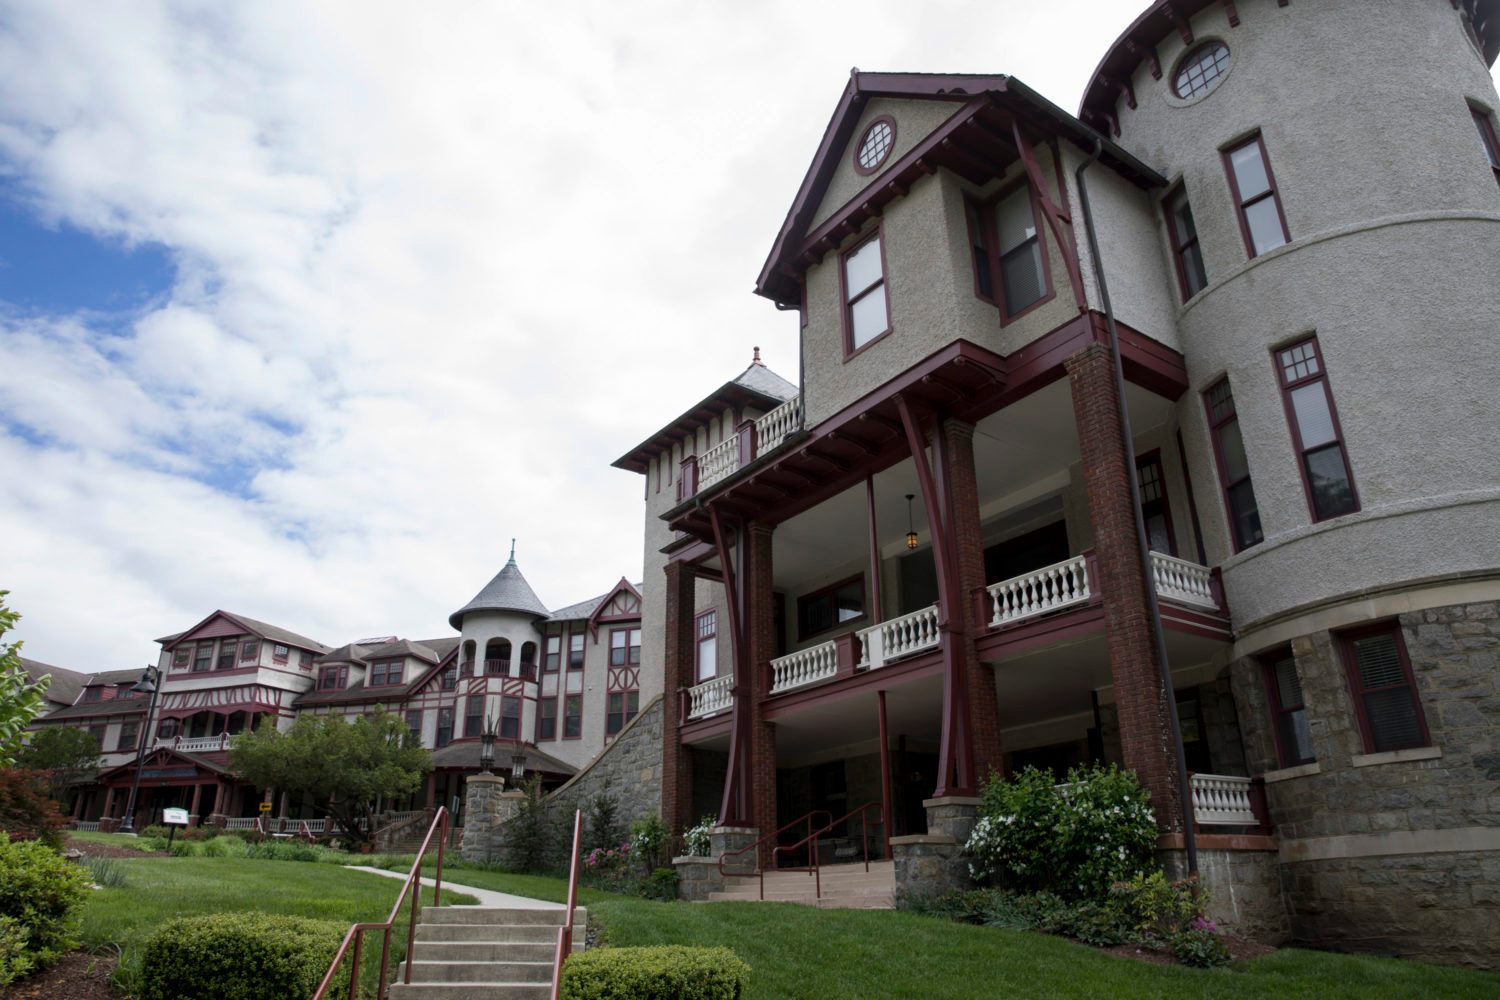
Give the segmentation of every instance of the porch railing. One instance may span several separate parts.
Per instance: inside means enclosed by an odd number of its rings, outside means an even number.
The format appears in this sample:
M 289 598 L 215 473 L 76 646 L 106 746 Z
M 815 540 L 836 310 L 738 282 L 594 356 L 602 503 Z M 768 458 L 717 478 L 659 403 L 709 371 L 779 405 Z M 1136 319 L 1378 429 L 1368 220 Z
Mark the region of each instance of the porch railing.
M 938 625 L 938 608 L 936 604 L 862 630 L 858 633 L 863 653 L 859 667 L 873 670 L 900 659 L 937 646 L 941 640 Z
M 1246 777 L 1205 774 L 1192 774 L 1190 778 L 1193 800 L 1194 819 L 1198 825 L 1266 826 L 1266 818 L 1257 811 L 1254 792 L 1254 779 Z
M 718 444 L 700 454 L 687 456 L 682 461 L 677 489 L 678 501 L 685 500 L 725 479 L 755 459 L 780 447 L 788 437 L 801 426 L 802 416 L 800 395 L 779 405 L 747 425 L 743 424 Z
M 702 683 L 687 690 L 688 704 L 686 715 L 688 719 L 702 718 L 730 708 L 734 705 L 733 678 L 730 674 Z
M 990 585 L 986 589 L 991 605 L 990 628 L 997 628 L 1068 606 L 1087 602 L 1091 593 L 1086 555 L 1081 555 Z
M 766 453 L 778 447 L 791 432 L 797 429 L 801 420 L 800 395 L 777 407 L 756 420 L 755 425 L 757 455 Z
M 559 1000 L 562 969 L 571 952 L 574 933 L 574 923 L 578 878 L 578 872 L 581 832 L 581 810 L 575 810 L 566 914 L 563 925 L 559 930 L 555 952 L 550 994 L 551 1000 Z
M 99 832 L 100 825 L 98 821 L 75 821 L 70 824 L 70 829 L 80 832 Z
M 235 746 L 239 739 L 238 735 L 221 734 L 216 736 L 187 738 L 180 737 L 156 738 L 154 749 L 171 749 L 188 753 L 197 753 L 229 750 Z
M 1151 568 L 1157 593 L 1160 598 L 1186 604 L 1217 610 L 1218 604 L 1212 586 L 1212 571 L 1206 567 L 1162 553 L 1152 551 L 1151 556 Z
M 738 435 L 728 437 L 699 456 L 698 465 L 698 485 L 700 490 L 704 489 L 732 474 L 740 466 L 740 445 Z
M 392 909 L 384 922 L 356 923 L 349 929 L 311 1000 L 324 1000 L 346 955 L 351 961 L 348 997 L 352 1000 L 360 996 L 359 985 L 362 946 L 365 931 L 380 931 L 382 940 L 380 966 L 375 989 L 375 1000 L 385 1000 L 391 945 L 396 922 L 409 893 L 411 900 L 403 981 L 409 985 L 418 944 L 415 932 L 421 907 L 421 871 L 427 853 L 434 845 L 437 851 L 432 906 L 440 905 L 444 849 L 449 823 L 449 815 L 445 807 L 439 807 Z
M 773 676 L 770 693 L 774 694 L 834 677 L 837 672 L 837 643 L 830 641 L 770 661 Z

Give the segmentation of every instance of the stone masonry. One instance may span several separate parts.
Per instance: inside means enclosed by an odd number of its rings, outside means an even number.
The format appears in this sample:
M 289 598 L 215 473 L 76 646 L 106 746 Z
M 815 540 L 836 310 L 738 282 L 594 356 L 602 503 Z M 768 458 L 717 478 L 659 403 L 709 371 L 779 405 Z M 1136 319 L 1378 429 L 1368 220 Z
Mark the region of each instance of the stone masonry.
M 950 796 L 925 800 L 928 833 L 891 838 L 897 896 L 939 894 L 951 890 L 968 888 L 971 884 L 968 859 L 963 848 L 978 821 L 979 798 Z
M 1407 612 L 1399 620 L 1430 737 L 1430 748 L 1367 755 L 1337 637 L 1321 631 L 1292 641 L 1317 762 L 1276 776 L 1278 764 L 1260 661 L 1248 657 L 1233 664 L 1233 688 L 1245 730 L 1245 751 L 1252 773 L 1274 772 L 1266 787 L 1269 807 L 1281 844 L 1280 856 L 1296 942 L 1348 950 L 1371 951 L 1500 969 L 1500 672 L 1500 611 L 1493 601 Z

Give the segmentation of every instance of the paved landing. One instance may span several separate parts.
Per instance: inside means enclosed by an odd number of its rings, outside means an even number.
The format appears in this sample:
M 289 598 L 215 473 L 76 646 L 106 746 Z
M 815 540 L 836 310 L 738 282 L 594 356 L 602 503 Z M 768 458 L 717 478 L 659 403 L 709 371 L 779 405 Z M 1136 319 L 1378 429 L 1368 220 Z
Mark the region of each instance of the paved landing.
M 516 909 L 565 909 L 565 904 L 539 900 L 527 897 L 463 885 L 444 879 L 443 888 L 452 890 L 473 896 L 479 900 L 477 906 Z M 367 866 L 343 866 L 351 870 L 366 872 L 404 881 L 409 873 L 391 871 Z M 435 885 L 434 879 L 424 877 L 420 880 L 422 885 L 429 888 Z

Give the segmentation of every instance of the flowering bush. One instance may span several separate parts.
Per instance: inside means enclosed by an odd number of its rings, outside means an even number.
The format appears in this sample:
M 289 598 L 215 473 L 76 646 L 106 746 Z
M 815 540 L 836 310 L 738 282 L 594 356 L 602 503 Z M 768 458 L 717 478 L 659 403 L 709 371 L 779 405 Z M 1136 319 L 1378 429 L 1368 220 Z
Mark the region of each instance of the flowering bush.
M 630 842 L 632 851 L 639 865 L 647 871 L 653 871 L 666 865 L 669 839 L 669 830 L 658 814 L 650 812 L 632 822 Z
M 711 815 L 703 817 L 697 825 L 686 830 L 684 834 L 684 839 L 689 856 L 700 857 L 710 857 L 711 847 L 710 832 L 717 824 L 717 818 Z
M 1147 794 L 1133 774 L 1113 766 L 1094 765 L 1070 769 L 1065 785 L 1056 785 L 1050 774 L 1029 767 L 1009 779 L 993 776 L 982 792 L 981 816 L 965 848 L 971 857 L 971 874 L 977 881 L 995 882 L 1022 892 L 1045 890 L 1068 899 L 1103 899 L 1114 883 L 1127 880 L 1151 868 L 1157 833 Z
M 596 887 L 611 889 L 618 889 L 629 875 L 631 848 L 630 842 L 624 841 L 615 848 L 598 847 L 591 850 L 582 857 L 584 881 Z

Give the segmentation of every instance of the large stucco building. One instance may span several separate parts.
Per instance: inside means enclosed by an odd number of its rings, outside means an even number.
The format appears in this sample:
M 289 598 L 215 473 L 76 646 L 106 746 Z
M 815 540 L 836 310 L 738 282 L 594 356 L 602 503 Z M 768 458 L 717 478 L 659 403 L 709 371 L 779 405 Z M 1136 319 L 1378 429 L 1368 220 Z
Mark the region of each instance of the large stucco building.
M 664 677 L 663 811 L 678 829 L 705 813 L 763 836 L 819 808 L 846 819 L 825 838 L 832 849 L 867 828 L 896 851 L 943 848 L 928 819 L 961 812 L 987 771 L 1104 759 L 1134 768 L 1151 792 L 1169 866 L 1194 832 L 1201 870 L 1226 889 L 1219 904 L 1240 925 L 1298 941 L 1489 965 L 1500 964 L 1500 477 L 1500 361 L 1488 342 L 1500 325 L 1500 156 L 1492 66 L 1500 46 L 1500 4 L 1484 0 L 1164 0 L 1149 7 L 1104 55 L 1075 118 L 1009 76 L 853 73 L 756 283 L 759 294 L 801 318 L 796 385 L 756 363 L 616 461 L 646 478 L 644 666 Z M 1178 760 L 1194 775 L 1185 801 Z

